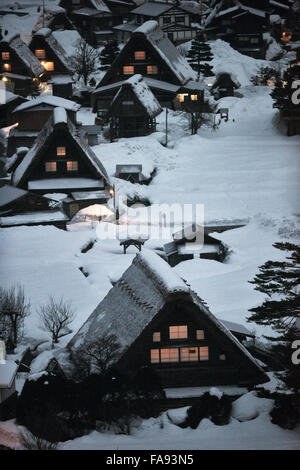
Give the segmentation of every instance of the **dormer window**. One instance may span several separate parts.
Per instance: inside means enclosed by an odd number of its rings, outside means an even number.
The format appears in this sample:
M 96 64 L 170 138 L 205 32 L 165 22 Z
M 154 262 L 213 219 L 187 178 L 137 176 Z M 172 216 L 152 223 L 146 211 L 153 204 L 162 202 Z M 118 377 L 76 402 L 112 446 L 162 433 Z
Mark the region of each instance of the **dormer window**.
M 148 65 L 147 68 L 147 74 L 152 75 L 154 75 L 158 73 L 158 67 L 155 65 Z
M 146 58 L 146 52 L 144 51 L 135 51 L 135 60 L 145 60 Z
M 45 59 L 46 55 L 45 54 L 45 50 L 43 49 L 36 49 L 35 52 L 35 56 L 39 59 Z
M 134 73 L 134 66 L 123 66 L 123 74 L 126 75 L 133 75 Z
M 3 52 L 1 53 L 2 59 L 3 60 L 10 60 L 10 52 Z
M 66 147 L 57 147 L 57 151 L 56 152 L 57 156 L 65 156 L 66 154 Z
M 188 337 L 187 330 L 187 325 L 181 325 L 179 326 L 170 326 L 169 329 L 169 335 L 170 339 L 185 339 Z

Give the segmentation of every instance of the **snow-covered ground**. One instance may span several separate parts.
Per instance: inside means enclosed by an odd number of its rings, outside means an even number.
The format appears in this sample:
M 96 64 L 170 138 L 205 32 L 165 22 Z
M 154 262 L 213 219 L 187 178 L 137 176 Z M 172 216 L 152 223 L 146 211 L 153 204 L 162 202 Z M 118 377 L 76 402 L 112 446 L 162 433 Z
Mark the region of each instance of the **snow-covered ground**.
M 287 239 L 293 241 L 297 239 L 299 196 L 299 160 L 300 136 L 286 137 L 276 118 L 277 111 L 273 109 L 269 87 L 252 87 L 249 80 L 259 62 L 231 51 L 226 47 L 226 61 L 232 68 L 242 86 L 238 91 L 241 96 L 224 98 L 218 102 L 220 108 L 229 108 L 229 121 L 221 123 L 216 132 L 206 127 L 201 128 L 197 135 L 191 136 L 186 118 L 179 112 L 168 112 L 168 148 L 162 145 L 165 141 L 165 110 L 158 118 L 157 132 L 150 136 L 120 140 L 114 143 L 103 143 L 93 148 L 115 183 L 118 196 L 138 196 L 153 203 L 203 204 L 206 224 L 227 224 L 244 223 L 244 227 L 214 235 L 228 245 L 231 253 L 225 263 L 200 259 L 185 261 L 174 268 L 207 303 L 213 313 L 221 319 L 243 323 L 259 335 L 269 333 L 267 329 L 246 323 L 249 308 L 260 304 L 264 298 L 249 282 L 257 272 L 258 266 L 270 259 L 282 259 L 283 254 L 271 246 L 274 242 Z M 25 227 L 0 229 L 0 281 L 4 288 L 21 282 L 31 303 L 31 312 L 25 323 L 25 342 L 47 341 L 50 337 L 39 328 L 37 310 L 39 305 L 46 302 L 48 295 L 64 296 L 66 300 L 71 300 L 76 311 L 76 317 L 71 326 L 72 333 L 62 338 L 58 347 L 63 347 L 83 323 L 132 261 L 136 251 L 132 246 L 124 256 L 118 240 L 99 240 L 99 223 L 81 220 L 70 225 L 67 232 L 51 227 Z M 267 414 L 262 413 L 252 421 L 240 422 L 234 419 L 226 427 L 219 427 L 206 420 L 197 430 L 181 429 L 170 422 L 164 414 L 159 420 L 148 420 L 129 437 L 95 433 L 64 444 L 65 449 L 97 448 L 108 449 L 218 449 L 300 449 L 299 430 L 285 431 L 272 424 Z M 149 186 L 134 184 L 114 178 L 115 166 L 121 163 L 143 164 L 143 175 L 148 178 L 156 168 L 156 173 Z M 93 123 L 95 115 L 85 108 L 79 112 L 78 119 L 85 124 Z M 225 46 L 216 44 L 215 71 L 221 71 L 221 56 L 217 52 Z M 162 246 L 164 240 L 149 240 L 143 249 L 154 249 Z M 85 253 L 80 252 L 91 241 L 96 241 L 90 250 Z M 144 208 L 144 215 L 152 209 Z

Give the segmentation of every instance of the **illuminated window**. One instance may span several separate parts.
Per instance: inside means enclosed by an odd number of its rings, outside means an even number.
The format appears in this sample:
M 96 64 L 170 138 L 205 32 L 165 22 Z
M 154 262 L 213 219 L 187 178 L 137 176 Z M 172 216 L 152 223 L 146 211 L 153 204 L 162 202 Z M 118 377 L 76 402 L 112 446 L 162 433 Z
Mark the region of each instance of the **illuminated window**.
M 145 51 L 135 51 L 135 60 L 144 60 L 146 59 L 146 55 Z
M 188 94 L 186 93 L 180 93 L 182 94 L 178 94 L 177 97 L 177 98 L 181 103 L 184 102 L 186 96 L 188 96 Z
M 281 40 L 285 42 L 287 42 L 291 40 L 292 36 L 293 35 L 289 32 L 282 32 Z
M 169 335 L 170 339 L 178 339 L 187 338 L 187 325 L 183 325 L 179 326 L 170 326 L 169 329 Z
M 6 63 L 4 64 L 3 65 L 3 69 L 6 71 L 11 71 L 11 64 L 7 63 Z
M 205 338 L 204 334 L 204 330 L 197 330 L 196 332 L 196 336 L 197 340 L 203 340 Z
M 161 340 L 161 333 L 159 332 L 154 332 L 153 335 L 153 342 L 160 342 Z
M 78 162 L 76 161 L 67 161 L 67 171 L 70 172 L 77 172 L 78 170 Z
M 147 74 L 152 74 L 150 75 L 156 74 L 158 73 L 158 69 L 156 65 L 148 65 L 147 68 Z
M 2 52 L 2 60 L 10 60 L 10 52 Z
M 161 360 L 161 362 L 179 362 L 179 352 L 178 348 L 166 348 L 160 350 Z
M 194 94 L 190 96 L 192 102 L 193 101 L 197 101 L 198 99 L 198 95 L 196 94 Z
M 46 71 L 54 71 L 54 62 L 41 61 L 41 65 L 45 68 Z
M 159 349 L 151 349 L 151 363 L 158 363 L 160 362 L 159 357 Z
M 123 74 L 126 75 L 133 75 L 134 73 L 134 66 L 123 66 Z
M 46 162 L 45 164 L 45 168 L 46 172 L 56 172 L 57 170 L 57 166 L 56 162 Z
M 220 354 L 219 357 L 219 359 L 224 361 L 225 359 L 226 361 L 226 355 L 224 354 Z
M 36 57 L 39 59 L 45 59 L 46 55 L 45 54 L 45 50 L 43 49 L 36 49 L 35 52 Z
M 65 156 L 66 154 L 66 147 L 57 147 L 57 156 Z
M 209 360 L 209 350 L 208 346 L 204 346 L 206 347 L 200 347 L 199 350 L 199 355 L 200 361 L 204 361 Z
M 180 357 L 182 362 L 187 361 L 187 362 L 198 361 L 198 348 L 196 347 L 189 347 L 185 348 L 181 348 L 180 353 Z

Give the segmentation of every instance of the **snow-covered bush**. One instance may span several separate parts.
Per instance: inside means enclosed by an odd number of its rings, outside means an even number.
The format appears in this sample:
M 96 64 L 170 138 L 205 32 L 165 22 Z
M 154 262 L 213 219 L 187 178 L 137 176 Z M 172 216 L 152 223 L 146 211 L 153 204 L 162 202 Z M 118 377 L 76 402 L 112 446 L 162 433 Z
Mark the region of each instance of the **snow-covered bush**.
M 269 413 L 272 409 L 274 404 L 273 400 L 265 398 L 259 398 L 256 391 L 252 391 L 243 395 L 232 403 L 232 417 L 236 419 L 241 422 L 251 420 L 256 418 L 262 413 Z
M 300 424 L 300 397 L 299 392 L 298 394 L 288 395 L 280 395 L 275 398 L 275 404 L 270 414 L 272 423 L 276 424 L 285 429 L 293 429 Z
M 256 74 L 251 77 L 250 81 L 256 86 L 266 86 L 271 84 L 275 84 L 280 78 L 281 76 L 280 71 L 274 68 L 270 67 L 266 67 L 260 66 L 262 67 L 259 67 Z

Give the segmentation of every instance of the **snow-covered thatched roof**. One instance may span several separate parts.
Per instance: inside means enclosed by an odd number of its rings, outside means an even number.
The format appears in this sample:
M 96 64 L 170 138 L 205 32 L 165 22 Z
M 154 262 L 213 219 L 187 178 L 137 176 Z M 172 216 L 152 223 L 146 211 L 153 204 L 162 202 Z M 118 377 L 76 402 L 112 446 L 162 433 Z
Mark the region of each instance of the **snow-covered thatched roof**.
M 125 81 L 112 101 L 111 106 L 115 103 L 125 87 L 130 87 L 133 92 L 140 103 L 145 109 L 148 115 L 153 118 L 159 114 L 162 110 L 160 105 L 156 98 L 151 91 L 147 84 L 143 78 L 140 74 L 136 74 L 131 77 Z
M 65 50 L 57 40 L 52 33 L 51 29 L 47 28 L 41 28 L 35 33 L 34 38 L 37 37 L 43 38 L 44 40 L 55 56 L 57 61 L 59 61 L 62 65 L 62 66 L 66 68 L 70 71 L 72 71 L 72 61 L 68 57 L 65 51 Z
M 244 347 L 222 323 L 215 317 L 179 275 L 161 258 L 155 252 L 145 251 L 136 255 L 131 265 L 96 308 L 88 319 L 69 343 L 69 348 L 75 350 L 87 343 L 98 339 L 105 333 L 115 334 L 121 346 L 126 350 L 140 335 L 146 327 L 160 311 L 167 302 L 180 298 L 184 298 L 198 307 L 200 315 L 205 317 L 233 343 L 235 348 L 239 349 L 251 364 L 259 368 L 262 374 L 265 374 L 256 361 Z
M 103 0 L 90 0 L 90 3 L 94 8 L 100 12 L 105 12 L 110 13 L 110 10 Z
M 239 5 L 229 8 L 222 10 L 217 13 L 215 17 L 217 18 L 228 14 L 229 13 L 235 13 L 241 11 L 247 12 L 251 14 L 259 17 L 264 18 L 266 17 L 266 12 L 262 10 L 257 9 L 247 6 L 240 4 Z
M 82 139 L 81 134 L 73 123 L 68 117 L 65 108 L 55 108 L 53 115 L 49 119 L 38 135 L 32 148 L 28 152 L 22 161 L 15 170 L 12 176 L 12 181 L 15 186 L 21 186 L 24 182 L 29 174 L 31 169 L 35 162 L 39 160 L 51 141 L 52 140 L 54 131 L 58 128 L 64 131 L 72 140 L 81 155 L 85 157 L 96 176 L 101 179 L 108 185 L 110 184 L 108 175 L 105 169 L 88 144 Z
M 9 36 L 8 35 L 3 37 L 2 43 L 6 43 L 11 50 L 13 50 L 19 59 L 23 63 L 30 77 L 37 77 L 42 74 L 45 70 L 38 60 L 26 44 L 22 40 L 19 35 L 15 35 Z
M 159 16 L 174 7 L 174 5 L 170 3 L 162 3 L 148 1 L 134 9 L 131 13 L 154 17 Z
M 9 185 L 5 185 L 0 188 L 0 208 L 5 206 L 19 199 L 24 196 L 28 192 L 26 191 Z
M 196 80 L 196 74 L 182 55 L 172 42 L 166 37 L 156 21 L 152 20 L 149 20 L 135 30 L 132 37 L 142 34 L 159 54 L 161 58 L 171 69 L 178 79 L 181 84 L 185 84 L 189 80 Z
M 60 107 L 65 109 L 69 111 L 77 112 L 80 108 L 80 104 L 70 100 L 60 97 L 52 95 L 43 95 L 23 103 L 13 110 L 14 112 L 18 112 L 27 110 L 33 108 L 42 104 L 44 104 L 54 107 Z
M 171 86 L 178 85 L 182 86 L 192 80 L 196 80 L 196 73 L 190 66 L 186 59 L 169 39 L 164 34 L 157 21 L 149 20 L 137 28 L 133 33 L 131 37 L 119 54 L 112 65 L 108 70 L 99 84 L 95 93 L 96 95 L 100 87 L 101 88 L 115 81 L 115 68 L 123 64 L 124 58 L 128 60 L 127 56 L 128 52 L 131 53 L 132 42 L 135 43 L 141 44 L 141 41 L 147 41 L 149 47 L 152 51 L 153 56 L 159 56 L 171 73 L 169 74 L 174 76 L 174 80 L 169 80 Z M 149 77 L 145 77 L 146 82 Z

